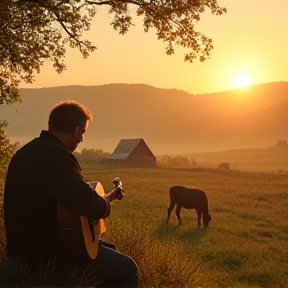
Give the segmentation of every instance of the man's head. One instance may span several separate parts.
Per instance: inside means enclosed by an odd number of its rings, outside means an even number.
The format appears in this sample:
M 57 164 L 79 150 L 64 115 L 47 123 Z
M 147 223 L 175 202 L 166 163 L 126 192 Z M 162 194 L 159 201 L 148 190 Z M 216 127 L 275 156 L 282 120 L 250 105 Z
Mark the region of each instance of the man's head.
M 77 147 L 79 143 L 83 141 L 83 135 L 87 129 L 89 124 L 92 120 L 92 116 L 88 110 L 81 104 L 70 100 L 60 102 L 55 106 L 51 112 L 49 117 L 48 126 L 49 132 L 53 134 L 59 138 L 64 144 L 69 151 L 73 152 Z

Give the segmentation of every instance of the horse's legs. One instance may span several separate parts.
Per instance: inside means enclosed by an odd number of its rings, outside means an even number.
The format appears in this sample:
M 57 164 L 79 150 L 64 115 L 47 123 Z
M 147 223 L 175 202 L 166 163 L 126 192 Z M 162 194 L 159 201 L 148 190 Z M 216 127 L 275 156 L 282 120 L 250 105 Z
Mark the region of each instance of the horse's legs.
M 168 223 L 171 213 L 175 205 L 176 204 L 171 202 L 169 208 L 168 209 L 168 213 L 166 221 L 166 223 Z
M 201 211 L 197 210 L 196 209 L 197 215 L 198 227 L 202 226 L 201 225 Z
M 179 221 L 178 225 L 181 225 L 182 221 L 180 215 L 180 213 L 182 206 L 181 206 L 177 204 L 176 209 L 176 215 Z

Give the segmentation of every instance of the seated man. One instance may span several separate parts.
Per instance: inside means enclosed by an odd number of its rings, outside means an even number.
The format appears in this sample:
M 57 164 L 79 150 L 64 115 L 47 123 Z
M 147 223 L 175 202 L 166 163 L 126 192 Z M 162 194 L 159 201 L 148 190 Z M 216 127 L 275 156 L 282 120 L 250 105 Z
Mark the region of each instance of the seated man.
M 48 131 L 43 130 L 39 136 L 24 146 L 13 156 L 8 169 L 4 193 L 4 217 L 7 241 L 6 250 L 7 257 L 15 258 L 20 257 L 32 262 L 40 258 L 55 263 L 56 268 L 64 271 L 69 266 L 80 273 L 84 271 L 102 280 L 101 287 L 138 287 L 138 269 L 136 263 L 128 256 L 118 252 L 112 244 L 101 242 L 95 259 L 83 261 L 70 260 L 67 256 L 59 223 L 59 205 L 79 215 L 85 216 L 92 220 L 98 220 L 109 216 L 111 207 L 110 202 L 119 197 L 117 189 L 113 192 L 102 196 L 98 195 L 85 181 L 81 172 L 81 167 L 72 153 L 83 140 L 84 134 L 92 118 L 90 112 L 82 105 L 74 101 L 64 101 L 55 106 L 49 115 Z

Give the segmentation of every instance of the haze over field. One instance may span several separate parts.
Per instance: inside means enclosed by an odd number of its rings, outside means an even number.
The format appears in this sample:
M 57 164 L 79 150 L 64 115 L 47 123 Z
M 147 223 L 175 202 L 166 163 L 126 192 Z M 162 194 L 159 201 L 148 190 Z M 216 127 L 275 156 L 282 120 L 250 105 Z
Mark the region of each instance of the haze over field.
M 21 104 L 15 104 L 9 107 L 0 107 L 1 118 L 5 119 L 10 123 L 5 132 L 12 143 L 17 141 L 24 143 L 37 136 L 42 129 L 47 129 L 48 115 L 55 104 L 59 101 L 69 99 L 79 101 L 89 108 L 93 116 L 93 120 L 85 136 L 84 142 L 79 145 L 78 149 L 88 148 L 99 149 L 112 153 L 121 139 L 138 138 L 143 138 L 155 155 L 193 153 L 209 151 L 256 148 L 265 148 L 276 144 L 277 140 L 288 140 L 288 82 L 260 84 L 244 88 L 217 93 L 192 95 L 184 91 L 173 89 L 161 89 L 141 84 L 115 84 L 95 86 L 71 86 L 36 89 L 22 89 L 21 93 L 23 100 Z

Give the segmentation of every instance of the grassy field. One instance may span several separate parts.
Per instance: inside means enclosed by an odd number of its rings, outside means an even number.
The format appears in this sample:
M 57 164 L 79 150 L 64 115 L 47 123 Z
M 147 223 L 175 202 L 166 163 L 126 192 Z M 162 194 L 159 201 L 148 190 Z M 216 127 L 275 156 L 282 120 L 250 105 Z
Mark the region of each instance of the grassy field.
M 114 176 L 121 176 L 127 196 L 120 202 L 113 203 L 113 212 L 108 222 L 108 231 L 102 236 L 116 242 L 120 250 L 133 256 L 138 264 L 142 273 L 142 281 L 149 287 L 288 287 L 288 212 L 288 176 L 280 175 L 246 172 L 224 171 L 216 169 L 146 169 L 94 170 L 90 167 L 83 170 L 89 179 L 101 179 L 105 189 L 109 190 L 110 182 Z M 183 224 L 179 228 L 174 210 L 167 227 L 165 223 L 169 201 L 168 190 L 172 185 L 181 185 L 200 188 L 205 190 L 209 200 L 212 220 L 208 229 L 196 228 L 197 224 L 195 211 L 182 209 Z
M 276 173 L 262 173 L 215 169 L 189 168 L 120 169 L 96 166 L 83 166 L 83 174 L 88 181 L 99 180 L 107 192 L 113 188 L 112 180 L 117 176 L 121 178 L 126 195 L 123 201 L 112 202 L 112 213 L 106 221 L 107 231 L 103 234 L 103 238 L 115 242 L 119 250 L 132 256 L 138 264 L 140 272 L 141 287 L 154 288 L 172 287 L 177 288 L 220 288 L 224 287 L 239 288 L 284 288 L 288 287 L 288 175 Z M 210 213 L 212 219 L 208 229 L 198 228 L 195 210 L 181 210 L 182 223 L 180 227 L 174 210 L 171 215 L 169 225 L 165 224 L 169 202 L 168 189 L 174 185 L 181 185 L 189 187 L 195 187 L 205 190 L 208 197 Z M 0 221 L 0 254 L 4 262 L 4 248 L 5 236 Z M 47 283 L 42 279 L 42 285 L 47 287 Z M 0 265 L 0 275 L 3 270 Z

